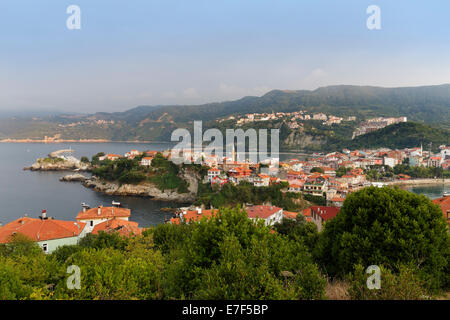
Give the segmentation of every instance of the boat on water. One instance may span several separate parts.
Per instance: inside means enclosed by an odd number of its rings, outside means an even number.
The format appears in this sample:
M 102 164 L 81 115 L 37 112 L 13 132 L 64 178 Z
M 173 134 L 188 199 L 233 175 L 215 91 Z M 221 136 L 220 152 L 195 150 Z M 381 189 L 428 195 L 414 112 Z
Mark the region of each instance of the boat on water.
M 444 192 L 443 195 L 443 197 L 450 197 L 450 193 L 448 192 Z
M 112 203 L 113 206 L 120 207 L 121 205 L 121 203 L 119 202 L 117 202 L 113 200 Z

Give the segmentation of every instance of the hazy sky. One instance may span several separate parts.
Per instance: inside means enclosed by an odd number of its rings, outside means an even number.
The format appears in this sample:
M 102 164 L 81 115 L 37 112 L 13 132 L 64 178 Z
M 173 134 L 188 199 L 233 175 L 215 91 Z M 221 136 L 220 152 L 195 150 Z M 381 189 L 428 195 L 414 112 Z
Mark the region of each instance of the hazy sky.
M 139 105 L 174 104 L 193 104 L 234 99 L 247 95 L 261 95 L 272 89 L 314 89 L 320 86 L 339 84 L 394 86 L 409 86 L 450 83 L 450 1 L 377 0 L 155 0 L 0 0 L 0 110 L 55 109 L 74 112 L 121 111 Z M 67 6 L 77 4 L 81 9 L 81 30 L 69 30 L 66 26 Z M 381 8 L 381 30 L 367 30 L 367 7 L 374 4 Z

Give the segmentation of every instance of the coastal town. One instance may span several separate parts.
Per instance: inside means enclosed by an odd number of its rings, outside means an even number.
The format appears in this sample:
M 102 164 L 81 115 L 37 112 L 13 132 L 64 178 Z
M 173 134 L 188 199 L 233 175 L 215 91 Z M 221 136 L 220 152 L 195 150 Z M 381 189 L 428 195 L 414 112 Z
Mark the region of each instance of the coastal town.
M 293 112 L 283 112 L 261 113 L 252 113 L 241 115 L 234 115 L 216 120 L 218 122 L 230 121 L 234 122 L 238 127 L 249 123 L 280 120 L 285 122 L 290 129 L 302 129 L 305 123 L 309 121 L 317 121 L 323 125 L 328 126 L 337 125 L 343 122 L 356 122 L 356 116 L 341 117 L 329 114 L 321 113 L 312 113 L 308 114 L 306 110 L 300 110 Z M 407 122 L 407 117 L 401 116 L 403 117 L 381 117 L 369 118 L 359 123 L 352 135 L 352 139 L 358 136 L 384 128 L 387 126 L 403 122 Z
M 244 161 L 237 161 L 234 149 L 230 157 L 219 158 L 215 155 L 209 155 L 201 153 L 184 153 L 185 160 L 193 161 L 201 159 L 201 166 L 207 168 L 202 182 L 217 190 L 227 184 L 238 185 L 242 183 L 251 183 L 256 189 L 284 183 L 285 188 L 281 191 L 321 200 L 322 205 L 312 204 L 306 208 L 295 211 L 289 211 L 272 203 L 256 204 L 242 204 L 250 219 L 262 220 L 266 226 L 272 227 L 286 219 L 296 219 L 298 214 L 317 226 L 318 231 L 322 230 L 325 223 L 336 216 L 348 195 L 365 187 L 372 186 L 380 187 L 390 185 L 429 181 L 436 183 L 445 182 L 445 177 L 434 176 L 430 179 L 416 179 L 404 173 L 391 173 L 393 169 L 405 164 L 411 167 L 430 168 L 440 168 L 447 173 L 450 167 L 450 147 L 442 145 L 436 153 L 424 150 L 423 146 L 399 150 L 382 149 L 374 150 L 345 150 L 324 154 L 312 154 L 302 160 L 294 158 L 283 161 L 271 159 L 262 163 L 251 163 L 248 159 Z M 0 243 L 7 243 L 14 234 L 21 233 L 37 242 L 45 253 L 52 253 L 58 246 L 75 244 L 88 234 L 96 234 L 100 232 L 115 233 L 128 237 L 142 234 L 145 229 L 140 227 L 137 222 L 129 221 L 132 210 L 120 207 L 120 203 L 113 201 L 112 206 L 99 206 L 91 208 L 83 202 L 81 211 L 76 215 L 75 221 L 56 220 L 48 215 L 45 209 L 38 218 L 31 218 L 26 215 L 0 227 Z M 165 223 L 177 224 L 189 223 L 212 217 L 218 213 L 218 208 L 207 208 L 203 205 L 180 207 L 173 212 L 173 217 L 165 220 Z M 154 158 L 160 155 L 171 161 L 171 151 L 141 151 L 133 149 L 123 154 L 100 154 L 97 160 L 114 162 L 123 159 L 139 159 L 139 166 L 150 168 Z M 441 207 L 444 218 L 450 226 L 450 195 L 444 194 L 442 198 L 434 199 L 434 203 Z M 60 150 L 50 154 L 54 158 L 77 163 L 81 161 L 70 155 L 72 150 Z M 372 176 L 374 168 L 385 174 L 380 177 Z

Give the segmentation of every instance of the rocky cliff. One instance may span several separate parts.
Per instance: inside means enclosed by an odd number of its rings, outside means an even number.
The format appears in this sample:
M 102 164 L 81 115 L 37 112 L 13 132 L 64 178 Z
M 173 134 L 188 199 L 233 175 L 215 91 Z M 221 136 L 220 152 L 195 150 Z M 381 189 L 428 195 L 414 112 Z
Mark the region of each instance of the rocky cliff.
M 40 158 L 35 161 L 31 167 L 25 167 L 24 170 L 39 171 L 70 171 L 74 170 L 83 171 L 90 171 L 90 165 L 86 163 L 75 161 L 66 160 L 59 158 Z
M 198 173 L 192 170 L 185 170 L 180 173 L 180 177 L 184 179 L 188 184 L 188 188 L 189 192 L 185 193 L 178 193 L 176 189 L 168 190 L 161 190 L 151 183 L 147 182 L 136 184 L 120 184 L 117 182 L 106 181 L 95 177 L 90 178 L 83 181 L 84 186 L 109 195 L 136 196 L 150 197 L 155 200 L 173 201 L 175 202 L 186 203 L 195 201 L 198 189 L 198 184 L 201 178 Z
M 303 149 L 321 146 L 327 142 L 325 137 L 321 136 L 316 136 L 304 133 L 300 131 L 296 131 L 290 133 L 282 142 L 282 146 L 288 149 L 294 149 L 292 148 Z

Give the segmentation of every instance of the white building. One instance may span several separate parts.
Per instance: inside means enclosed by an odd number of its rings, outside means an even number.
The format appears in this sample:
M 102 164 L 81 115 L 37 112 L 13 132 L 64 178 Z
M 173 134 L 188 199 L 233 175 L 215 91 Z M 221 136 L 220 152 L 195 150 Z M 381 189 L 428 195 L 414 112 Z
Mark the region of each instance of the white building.
M 131 214 L 131 210 L 130 209 L 114 207 L 108 207 L 98 206 L 100 207 L 88 209 L 85 207 L 79 212 L 76 218 L 76 222 L 86 223 L 86 232 L 92 232 L 93 228 L 98 224 L 106 221 L 110 219 L 117 218 L 123 220 L 128 221 Z
M 250 219 L 260 219 L 264 220 L 266 226 L 274 225 L 276 223 L 280 223 L 284 216 L 283 209 L 278 207 L 273 206 L 259 205 L 255 206 L 249 206 L 246 208 L 247 214 Z

